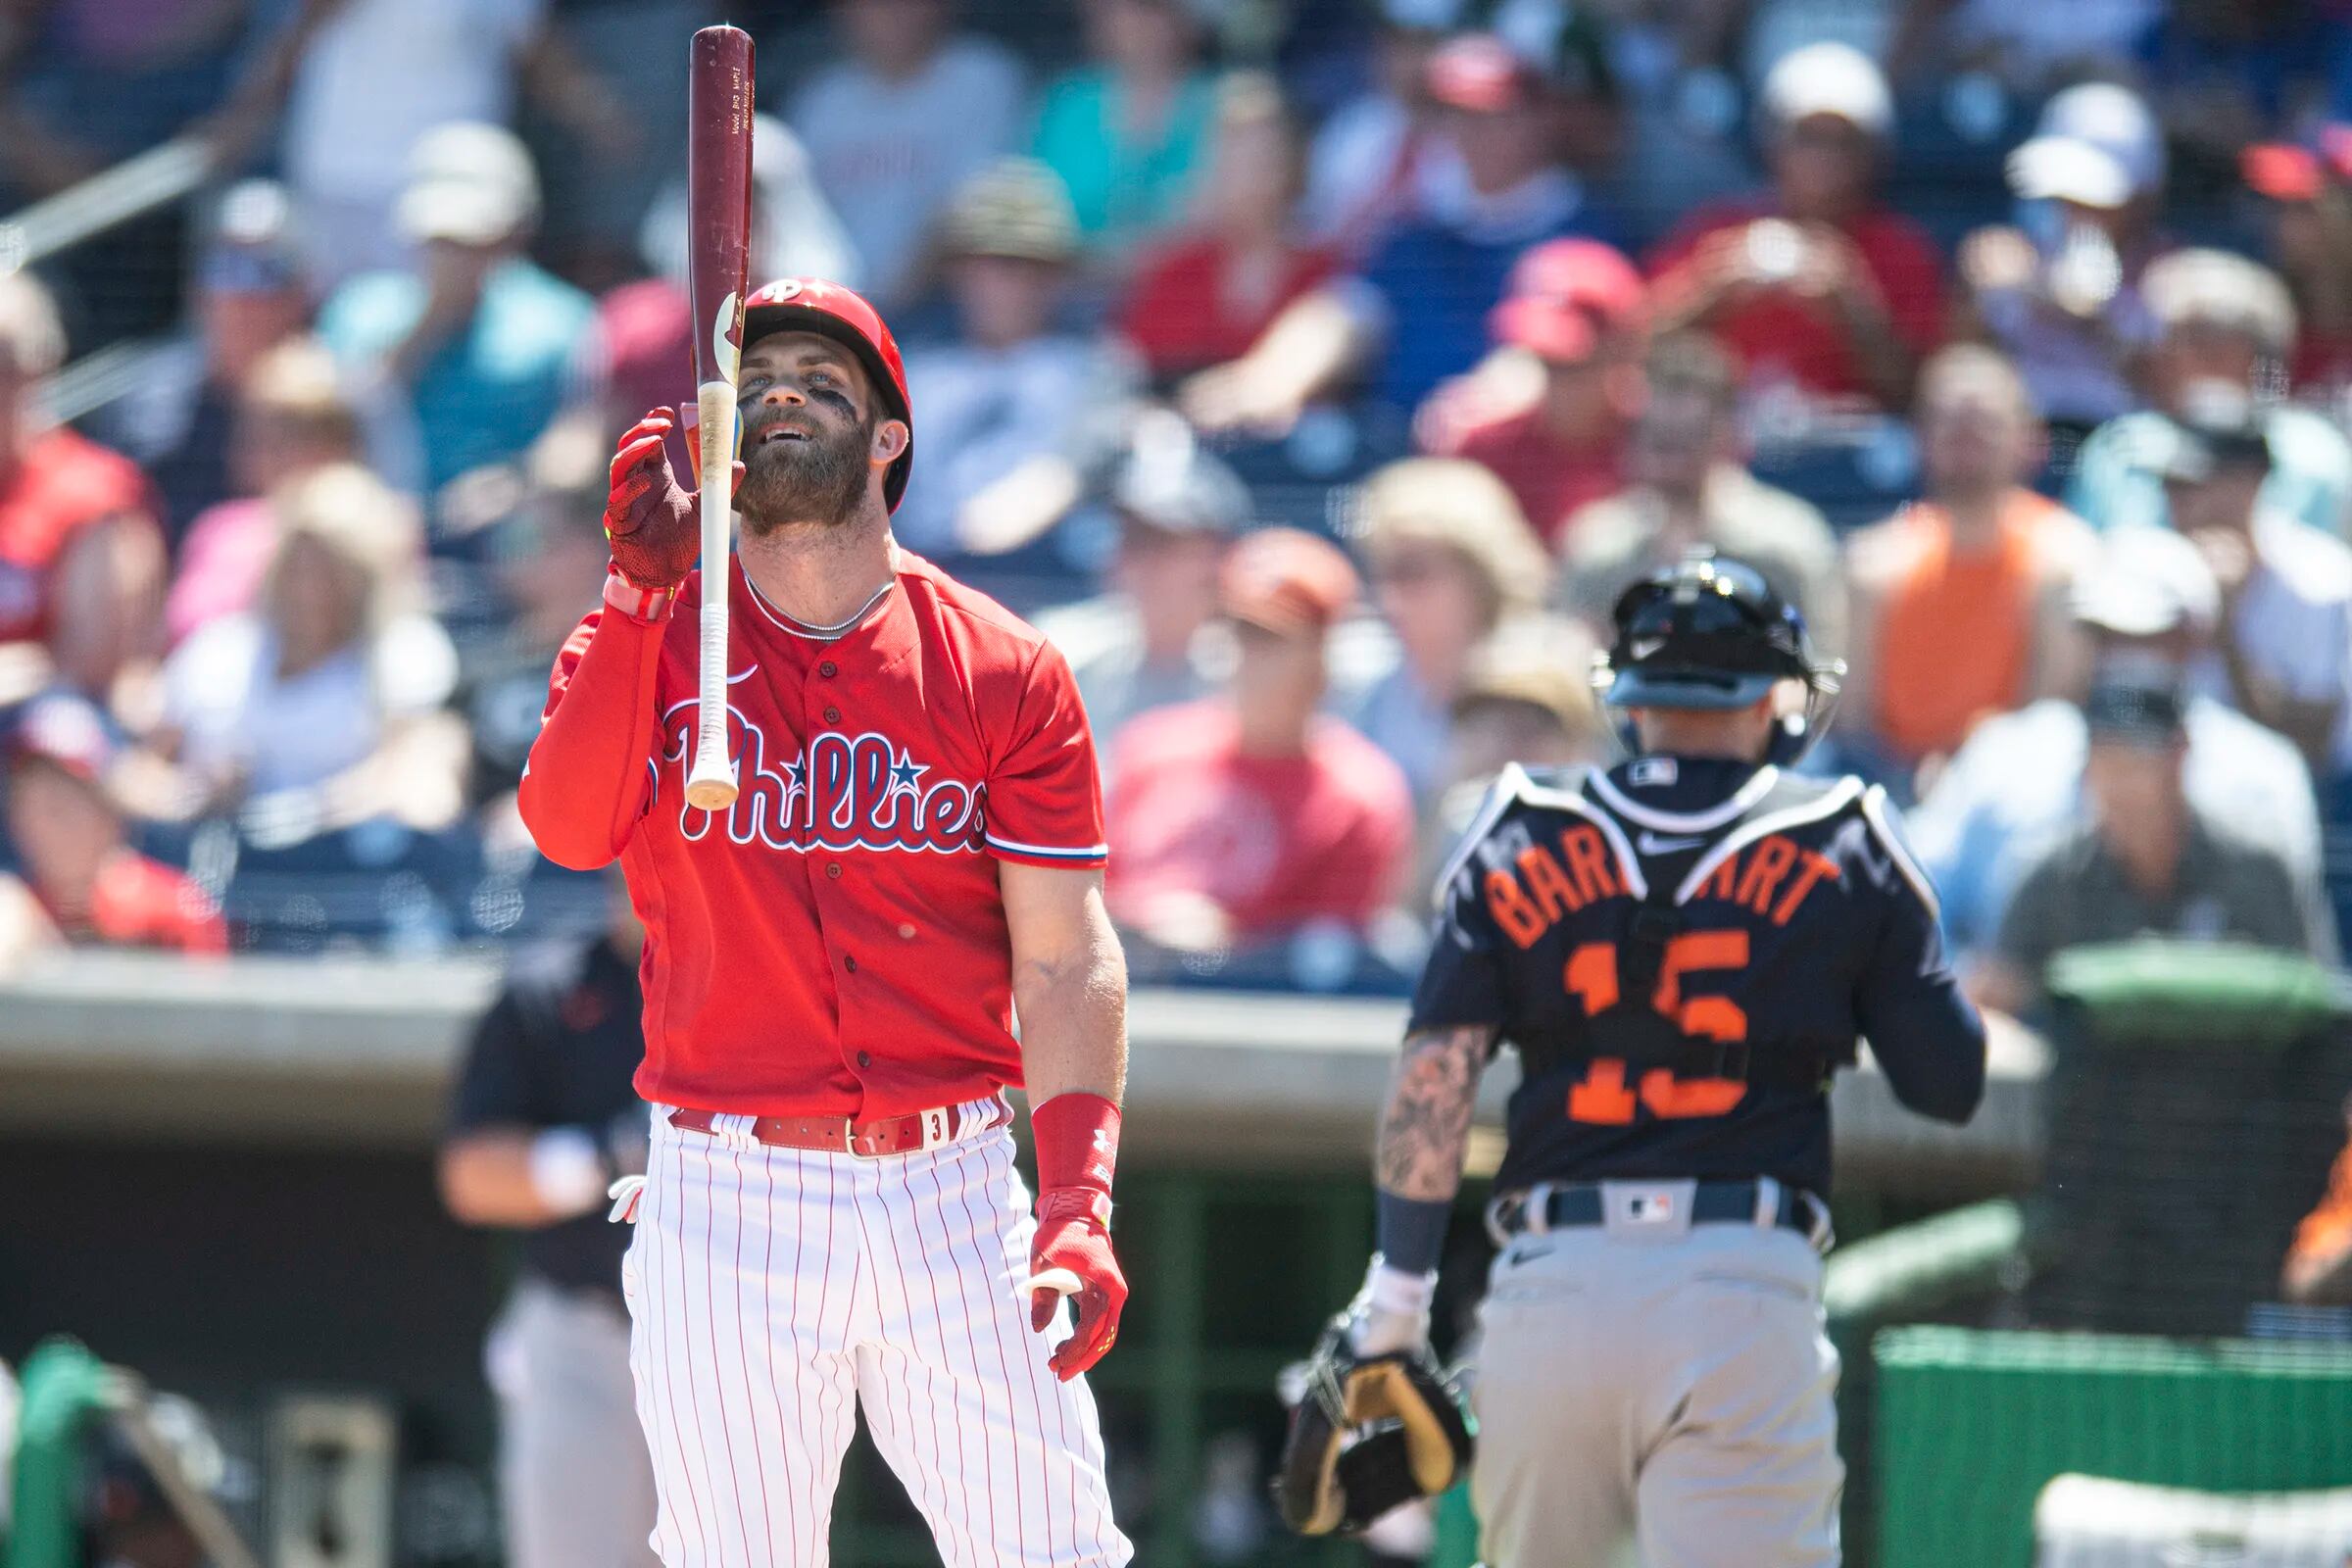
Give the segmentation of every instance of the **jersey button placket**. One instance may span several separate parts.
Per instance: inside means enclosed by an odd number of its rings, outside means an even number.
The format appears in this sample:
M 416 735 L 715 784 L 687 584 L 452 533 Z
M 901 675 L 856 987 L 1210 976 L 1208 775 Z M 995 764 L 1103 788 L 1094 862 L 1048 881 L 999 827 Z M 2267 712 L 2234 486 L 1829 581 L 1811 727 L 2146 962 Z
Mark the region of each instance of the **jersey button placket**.
M 837 707 L 827 706 L 822 711 L 823 721 L 829 725 L 838 725 L 841 721 L 842 716 L 841 711 Z
M 834 677 L 837 673 L 837 665 L 832 660 L 823 660 L 817 666 L 817 671 L 820 676 L 828 679 Z

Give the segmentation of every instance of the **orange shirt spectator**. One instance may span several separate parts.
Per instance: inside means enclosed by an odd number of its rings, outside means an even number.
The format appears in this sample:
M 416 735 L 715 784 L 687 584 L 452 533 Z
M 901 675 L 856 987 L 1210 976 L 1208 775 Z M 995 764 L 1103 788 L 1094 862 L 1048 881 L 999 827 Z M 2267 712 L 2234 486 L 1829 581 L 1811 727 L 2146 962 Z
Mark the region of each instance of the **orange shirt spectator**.
M 1114 738 L 1106 796 L 1107 828 L 1120 847 L 1107 875 L 1106 898 L 1114 919 L 1157 946 L 1180 951 L 1277 941 L 1322 921 L 1363 930 L 1394 901 L 1412 848 L 1413 807 L 1403 776 L 1367 739 L 1318 710 L 1328 685 L 1326 637 L 1360 595 L 1357 574 L 1335 545 L 1298 530 L 1272 527 L 1250 535 L 1232 550 L 1221 576 L 1221 604 L 1238 655 L 1226 691 L 1213 699 L 1147 712 Z
M 2042 461 L 2044 434 L 2015 368 L 1993 349 L 1960 344 L 1931 360 L 1923 374 L 1918 420 L 1928 498 L 1849 540 L 1847 567 L 1854 598 L 1848 700 L 1885 750 L 1906 765 L 1955 751 L 1978 720 L 2064 687 L 2079 653 L 2066 596 L 2076 567 L 2095 544 L 2087 524 L 2020 482 Z
M 0 478 L 0 641 L 46 641 L 57 622 L 56 584 L 60 563 L 83 531 L 110 519 L 150 517 L 149 488 L 139 469 L 127 460 L 61 426 L 32 437 L 15 464 Z
M 1119 332 L 1140 351 L 1152 381 L 1163 382 L 1241 356 L 1289 305 L 1331 277 L 1335 266 L 1328 252 L 1306 248 L 1286 249 L 1258 257 L 1246 256 L 1220 235 L 1178 240 L 1145 256 L 1140 265 L 1140 275 L 1122 310 Z

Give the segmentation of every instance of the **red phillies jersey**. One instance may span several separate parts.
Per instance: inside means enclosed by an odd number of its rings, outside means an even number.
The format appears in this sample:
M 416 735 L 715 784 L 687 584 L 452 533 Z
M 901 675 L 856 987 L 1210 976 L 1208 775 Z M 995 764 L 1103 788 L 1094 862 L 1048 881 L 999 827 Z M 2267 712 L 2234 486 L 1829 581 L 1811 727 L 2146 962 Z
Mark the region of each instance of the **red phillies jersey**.
M 1031 626 L 904 551 L 893 587 L 858 627 L 832 642 L 812 638 L 775 611 L 734 564 L 729 726 L 741 792 L 730 811 L 716 817 L 684 803 L 696 728 L 699 573 L 689 578 L 670 619 L 653 626 L 602 610 L 583 620 L 558 658 L 545 724 L 521 787 L 521 810 L 543 850 L 565 864 L 597 865 L 618 855 L 648 934 L 642 965 L 647 1054 L 634 1082 L 645 1100 L 725 1113 L 893 1116 L 977 1098 L 1022 1078 L 1012 1032 L 1008 932 L 999 889 L 998 861 L 1096 868 L 1106 858 L 1093 740 L 1067 663 Z
M 139 469 L 126 459 L 63 427 L 37 437 L 12 474 L 0 482 L 0 642 L 46 639 L 51 629 L 51 574 L 70 538 L 84 527 L 112 516 L 150 514 L 149 489 Z
M 1285 937 L 1310 921 L 1330 918 L 1362 929 L 1394 899 L 1410 853 L 1414 826 L 1409 789 L 1396 765 L 1368 740 L 1337 719 L 1318 719 L 1303 756 L 1271 760 L 1243 754 L 1233 711 L 1218 701 L 1207 701 L 1150 711 L 1121 729 L 1113 751 L 1110 795 L 1122 854 L 1105 889 L 1109 907 L 1123 922 L 1150 926 L 1154 905 L 1170 897 L 1205 896 L 1228 914 L 1237 937 L 1245 941 Z

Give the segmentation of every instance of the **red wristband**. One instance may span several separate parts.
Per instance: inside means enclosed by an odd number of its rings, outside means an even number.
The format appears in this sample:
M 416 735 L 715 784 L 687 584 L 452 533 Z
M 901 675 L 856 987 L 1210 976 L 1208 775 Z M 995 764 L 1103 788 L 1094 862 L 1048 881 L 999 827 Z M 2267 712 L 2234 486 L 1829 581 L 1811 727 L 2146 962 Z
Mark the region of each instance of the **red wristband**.
M 630 580 L 615 565 L 609 568 L 603 591 L 604 602 L 611 608 L 635 620 L 649 623 L 667 620 L 680 591 L 676 585 L 663 589 L 646 588 Z
M 1070 1092 L 1055 1096 L 1032 1107 L 1031 1120 L 1037 1151 L 1040 1187 L 1047 1194 L 1061 1189 L 1085 1189 L 1106 1196 L 1111 1192 L 1121 1117 L 1119 1107 L 1103 1096 L 1083 1092 Z

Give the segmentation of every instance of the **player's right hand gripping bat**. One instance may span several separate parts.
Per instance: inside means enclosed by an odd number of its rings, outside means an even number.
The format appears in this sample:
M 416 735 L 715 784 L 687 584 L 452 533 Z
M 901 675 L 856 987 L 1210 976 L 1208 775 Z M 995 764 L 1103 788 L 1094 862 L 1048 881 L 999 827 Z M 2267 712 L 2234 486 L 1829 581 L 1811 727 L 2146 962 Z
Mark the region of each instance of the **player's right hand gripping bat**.
M 737 797 L 736 767 L 728 753 L 727 671 L 733 472 L 739 435 L 737 397 L 750 232 L 754 94 L 752 39 L 742 29 L 716 24 L 695 32 L 690 54 L 689 156 L 690 291 L 696 356 L 699 490 L 702 558 L 698 730 L 686 794 L 689 804 L 705 810 L 726 810 Z

